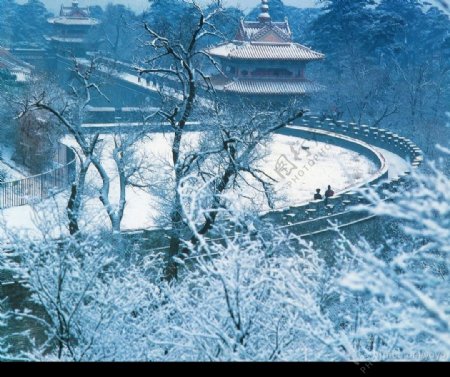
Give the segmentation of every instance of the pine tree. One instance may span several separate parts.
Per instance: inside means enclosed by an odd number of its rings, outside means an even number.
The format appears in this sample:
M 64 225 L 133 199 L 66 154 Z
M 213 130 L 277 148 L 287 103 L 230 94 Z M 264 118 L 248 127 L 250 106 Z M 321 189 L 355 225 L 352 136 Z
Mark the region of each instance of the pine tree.
M 10 46 L 15 32 L 14 27 L 14 22 L 17 9 L 18 5 L 16 4 L 14 0 L 2 0 L 0 3 L 0 15 L 1 13 L 0 22 L 0 45 L 6 46 Z

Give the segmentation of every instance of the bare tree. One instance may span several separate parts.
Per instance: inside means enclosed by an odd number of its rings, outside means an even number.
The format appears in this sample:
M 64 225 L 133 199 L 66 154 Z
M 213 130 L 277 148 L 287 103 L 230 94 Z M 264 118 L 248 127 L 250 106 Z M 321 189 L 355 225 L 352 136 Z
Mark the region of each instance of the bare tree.
M 49 229 L 62 226 L 60 213 L 55 207 L 48 205 L 39 213 L 45 218 L 37 225 L 37 233 L 28 237 L 6 229 L 9 252 L 5 256 L 5 266 L 15 281 L 17 291 L 21 291 L 21 302 L 12 302 L 9 309 L 0 315 L 0 320 L 5 320 L 9 326 L 12 320 L 25 322 L 31 331 L 25 331 L 19 334 L 10 333 L 8 337 L 4 337 L 6 345 L 15 346 L 5 349 L 5 359 L 26 360 L 92 361 L 96 360 L 133 359 L 127 350 L 127 344 L 132 334 L 135 342 L 144 336 L 139 325 L 133 328 L 133 332 L 123 334 L 123 329 L 133 321 L 133 308 L 137 308 L 140 302 L 144 305 L 154 305 L 151 299 L 151 292 L 155 289 L 154 284 L 145 274 L 145 270 L 152 266 L 153 260 L 148 258 L 132 263 L 123 256 L 123 250 L 117 250 L 117 244 L 106 233 L 86 232 L 58 239 L 48 237 Z
M 186 235 L 186 226 L 183 219 L 182 206 L 177 189 L 182 179 L 191 174 L 196 168 L 199 175 L 208 176 L 207 170 L 211 167 L 210 162 L 214 155 L 221 155 L 222 163 L 214 181 L 211 185 L 212 196 L 223 193 L 241 172 L 246 171 L 262 182 L 261 177 L 250 167 L 249 162 L 254 151 L 273 132 L 303 115 L 303 111 L 292 107 L 288 110 L 284 109 L 275 113 L 282 116 L 277 119 L 274 113 L 265 111 L 258 115 L 261 109 L 254 112 L 248 109 L 218 105 L 209 77 L 201 67 L 201 60 L 208 62 L 211 67 L 220 71 L 220 67 L 215 60 L 204 51 L 205 43 L 212 38 L 218 40 L 221 36 L 214 25 L 215 18 L 223 12 L 222 1 L 216 0 L 208 7 L 202 8 L 196 2 L 186 3 L 193 23 L 183 24 L 182 35 L 175 37 L 171 33 L 169 37 L 153 29 L 151 25 L 143 25 L 151 40 L 146 44 L 152 48 L 152 56 L 145 61 L 147 68 L 138 68 L 139 75 L 151 74 L 160 79 L 164 78 L 167 85 L 176 86 L 176 93 L 170 100 L 165 102 L 159 113 L 169 124 L 174 137 L 171 143 L 171 163 L 173 167 L 173 195 L 170 212 L 171 234 L 167 265 L 167 275 L 170 280 L 177 275 L 177 268 L 173 258 L 179 257 L 183 238 L 191 239 L 193 243 L 197 242 L 193 235 Z M 182 148 L 188 130 L 188 122 L 199 117 L 200 113 L 206 125 L 214 128 L 219 134 L 218 143 L 202 143 L 202 148 L 184 154 Z M 229 125 L 230 113 L 243 110 L 250 115 L 236 128 L 236 123 Z M 204 235 L 210 231 L 215 221 L 217 214 L 211 211 L 200 232 Z M 221 205 L 220 200 L 214 199 L 216 211 Z M 161 96 L 167 98 L 162 89 Z
M 155 51 L 155 55 L 145 62 L 151 67 L 139 70 L 139 74 L 163 74 L 175 80 L 178 84 L 182 98 L 169 110 L 162 109 L 160 112 L 169 123 L 174 133 L 172 145 L 172 160 L 175 178 L 173 183 L 177 188 L 184 175 L 182 162 L 180 161 L 181 153 L 181 146 L 187 123 L 191 118 L 197 101 L 200 82 L 197 78 L 199 76 L 207 80 L 203 73 L 198 69 L 195 60 L 203 53 L 199 46 L 203 39 L 216 31 L 212 23 L 214 16 L 223 11 L 221 0 L 217 0 L 212 11 L 206 13 L 194 0 L 192 7 L 195 19 L 192 30 L 187 29 L 191 25 L 186 25 L 188 38 L 170 39 L 161 35 L 145 22 L 144 27 L 150 38 L 149 44 Z M 168 268 L 168 277 L 176 277 L 176 269 L 173 263 L 173 258 L 178 254 L 181 242 L 183 223 L 180 198 L 176 190 L 171 213 L 172 235 L 170 241 Z
M 98 65 L 98 61 L 95 57 L 87 64 L 83 64 L 74 58 L 74 67 L 72 71 L 74 78 L 70 86 L 72 96 L 68 96 L 62 91 L 37 88 L 27 101 L 24 112 L 37 109 L 49 112 L 58 120 L 68 134 L 72 136 L 76 144 L 74 149 L 78 157 L 79 169 L 77 176 L 71 187 L 71 193 L 67 205 L 67 213 L 69 221 L 69 230 L 72 235 L 79 231 L 79 220 L 88 172 L 91 166 L 95 168 L 102 182 L 99 198 L 105 209 L 110 220 L 113 231 L 119 233 L 126 204 L 126 188 L 139 169 L 139 166 L 130 166 L 136 161 L 132 156 L 135 150 L 134 145 L 141 137 L 140 133 L 128 135 L 123 135 L 117 132 L 113 138 L 112 156 L 119 179 L 119 199 L 115 205 L 111 198 L 111 189 L 112 173 L 106 168 L 102 152 L 105 148 L 98 132 L 94 133 L 85 130 L 82 125 L 85 111 L 90 103 L 94 92 L 107 99 L 102 92 L 98 84 L 92 81 Z

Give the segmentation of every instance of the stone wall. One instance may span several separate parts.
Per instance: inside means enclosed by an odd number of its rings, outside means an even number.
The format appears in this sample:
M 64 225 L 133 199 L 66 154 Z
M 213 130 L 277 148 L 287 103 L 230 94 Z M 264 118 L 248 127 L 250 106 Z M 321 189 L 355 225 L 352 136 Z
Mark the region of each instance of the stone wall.
M 311 201 L 302 205 L 268 213 L 262 215 L 263 220 L 269 223 L 289 229 L 297 234 L 308 235 L 329 230 L 334 226 L 343 227 L 356 222 L 368 220 L 372 217 L 368 212 L 363 210 L 356 211 L 353 207 L 357 205 L 370 205 L 367 199 L 356 190 L 364 186 L 373 188 L 384 200 L 389 200 L 391 194 L 408 185 L 408 178 L 412 171 L 408 170 L 402 172 L 396 179 L 388 179 L 387 172 L 383 172 L 380 165 L 379 174 L 371 177 L 361 185 L 337 194 L 328 200 Z M 423 163 L 423 153 L 412 141 L 384 129 L 340 121 L 334 121 L 328 118 L 322 119 L 316 116 L 308 115 L 295 124 L 282 131 L 282 133 L 302 136 L 304 127 L 318 134 L 328 134 L 337 136 L 329 139 L 332 143 L 361 153 L 370 158 L 374 151 L 372 145 L 389 151 L 398 155 L 408 161 L 412 169 L 418 168 Z M 347 140 L 344 146 L 342 136 L 346 136 L 356 140 L 352 142 Z

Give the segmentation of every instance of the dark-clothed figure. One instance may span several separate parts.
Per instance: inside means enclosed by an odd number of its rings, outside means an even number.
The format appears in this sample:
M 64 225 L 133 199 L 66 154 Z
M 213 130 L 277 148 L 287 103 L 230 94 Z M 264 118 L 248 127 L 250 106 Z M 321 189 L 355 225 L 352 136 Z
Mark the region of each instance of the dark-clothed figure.
M 322 195 L 320 193 L 320 189 L 316 189 L 316 192 L 314 196 L 314 200 L 320 200 L 322 199 Z
M 334 191 L 332 190 L 330 185 L 328 185 L 328 188 L 325 193 L 325 197 L 328 198 L 334 196 Z

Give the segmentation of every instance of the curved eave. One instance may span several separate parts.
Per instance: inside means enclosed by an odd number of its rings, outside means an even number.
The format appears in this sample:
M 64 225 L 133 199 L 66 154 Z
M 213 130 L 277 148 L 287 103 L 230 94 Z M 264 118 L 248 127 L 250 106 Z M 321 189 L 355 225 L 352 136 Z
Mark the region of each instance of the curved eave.
M 205 50 L 206 53 L 212 57 L 222 59 L 242 61 L 276 61 L 299 62 L 305 62 L 323 60 L 325 55 L 300 44 L 296 43 L 284 43 L 274 44 L 270 43 L 250 42 L 239 43 L 233 42 L 229 42 Z
M 225 60 L 236 61 L 257 61 L 259 62 L 264 61 L 277 62 L 275 61 L 292 62 L 308 62 L 319 61 L 325 59 L 325 54 L 319 57 L 309 58 L 294 58 L 272 57 L 269 58 L 265 57 L 240 57 L 226 55 L 216 54 L 210 53 L 208 52 L 206 53 L 212 57 Z
M 55 42 L 62 43 L 81 44 L 85 44 L 85 40 L 81 38 L 68 38 L 56 37 L 52 37 L 48 40 Z
M 96 26 L 100 24 L 100 21 L 96 19 L 91 18 L 87 19 L 82 19 L 59 17 L 55 17 L 57 18 L 53 18 L 47 19 L 48 23 L 55 25 L 70 26 Z
M 274 80 L 261 80 L 243 79 L 241 80 L 234 80 L 219 82 L 213 83 L 215 90 L 219 92 L 232 94 L 245 95 L 270 96 L 295 96 L 312 94 L 320 91 L 324 89 L 321 85 L 310 81 Z

